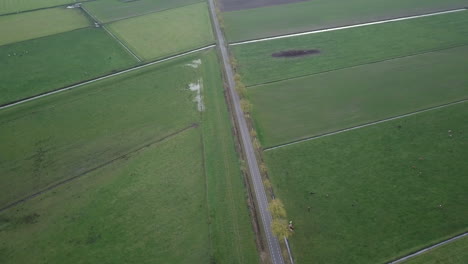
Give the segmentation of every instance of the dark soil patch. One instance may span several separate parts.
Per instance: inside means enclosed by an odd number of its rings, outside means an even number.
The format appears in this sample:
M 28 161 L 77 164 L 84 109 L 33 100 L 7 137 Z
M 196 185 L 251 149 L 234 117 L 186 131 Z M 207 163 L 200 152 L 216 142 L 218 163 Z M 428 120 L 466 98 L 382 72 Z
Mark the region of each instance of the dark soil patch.
M 221 11 L 226 12 L 233 11 L 263 7 L 275 5 L 287 4 L 292 3 L 308 1 L 309 0 L 220 0 L 220 7 Z
M 311 49 L 309 50 L 291 50 L 276 52 L 272 54 L 272 57 L 300 57 L 310 55 L 315 55 L 320 53 L 320 51 L 315 49 Z

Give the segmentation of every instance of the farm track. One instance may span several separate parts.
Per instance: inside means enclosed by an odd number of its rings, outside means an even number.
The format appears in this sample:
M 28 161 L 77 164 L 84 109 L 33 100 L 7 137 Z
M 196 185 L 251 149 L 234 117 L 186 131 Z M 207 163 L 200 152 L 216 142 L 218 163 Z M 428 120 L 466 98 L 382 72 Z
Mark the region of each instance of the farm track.
M 91 84 L 95 82 L 103 80 L 141 69 L 154 65 L 168 61 L 178 58 L 201 51 L 209 49 L 215 47 L 215 45 L 209 45 L 204 47 L 185 52 L 175 55 L 154 61 L 150 62 L 127 69 L 88 80 L 75 84 L 44 93 L 27 98 L 12 102 L 0 105 L 0 110 L 6 109 L 11 107 L 35 100 L 55 94 L 67 91 L 86 85 Z
M 243 41 L 235 42 L 228 44 L 231 46 L 241 45 L 260 42 L 278 39 L 288 38 L 293 37 L 321 33 L 334 31 L 367 26 L 395 22 L 413 19 L 432 16 L 440 15 L 458 12 L 464 11 L 468 11 L 468 8 L 460 8 L 458 9 L 448 10 L 444 11 L 434 12 L 425 14 L 410 16 L 400 17 L 389 19 L 375 21 L 363 23 L 347 25 L 338 27 L 327 28 L 321 29 L 302 32 L 281 35 L 263 38 Z
M 468 232 L 465 232 L 465 233 L 458 235 L 449 239 L 436 244 L 418 251 L 407 256 L 403 257 L 399 259 L 388 263 L 389 264 L 397 264 L 422 254 L 439 247 L 450 243 L 462 238 L 466 236 L 468 236 Z
M 355 126 L 338 130 L 336 131 L 301 139 L 287 143 L 266 148 L 264 148 L 264 151 L 269 151 L 280 148 L 300 143 L 317 139 L 338 134 L 358 129 L 379 124 L 390 121 L 400 119 L 419 114 L 426 112 L 443 108 L 459 104 L 468 102 L 468 98 L 440 105 L 419 110 L 408 113 L 401 115 L 392 117 Z
M 15 206 L 25 202 L 50 191 L 65 184 L 69 183 L 75 180 L 92 172 L 112 164 L 117 161 L 129 158 L 132 155 L 146 148 L 148 148 L 174 137 L 181 133 L 193 128 L 198 128 L 198 124 L 194 123 L 189 126 L 167 135 L 163 137 L 150 142 L 136 148 L 126 153 L 95 167 L 89 169 L 79 174 L 67 179 L 60 181 L 41 190 L 28 196 L 0 208 L 0 213 Z
M 282 256 L 281 250 L 278 239 L 272 234 L 271 225 L 272 218 L 268 208 L 268 201 L 261 176 L 253 145 L 250 136 L 250 132 L 247 123 L 240 105 L 240 99 L 235 89 L 235 85 L 232 68 L 229 59 L 229 54 L 227 48 L 226 42 L 217 17 L 215 4 L 213 0 L 209 0 L 210 11 L 214 28 L 223 65 L 229 94 L 232 101 L 233 110 L 232 114 L 236 121 L 240 135 L 240 139 L 245 153 L 250 175 L 252 181 L 257 204 L 261 219 L 270 254 L 271 263 L 276 264 L 283 264 L 284 260 Z

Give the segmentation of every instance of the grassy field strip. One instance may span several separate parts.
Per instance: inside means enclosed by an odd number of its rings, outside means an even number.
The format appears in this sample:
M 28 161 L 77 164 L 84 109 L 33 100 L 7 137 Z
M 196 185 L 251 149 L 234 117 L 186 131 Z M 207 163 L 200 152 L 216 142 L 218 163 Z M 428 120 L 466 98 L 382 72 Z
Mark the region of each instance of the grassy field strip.
M 421 250 L 412 254 L 399 259 L 391 262 L 388 264 L 396 264 L 401 263 L 405 261 L 420 255 L 437 248 L 456 241 L 457 240 L 465 237 L 468 236 L 468 232 L 462 234 L 444 241 L 429 247 Z
M 464 264 L 468 263 L 468 234 L 462 238 L 458 239 L 455 241 L 444 245 L 435 249 L 409 259 L 403 262 L 405 264 Z
M 129 48 L 119 39 L 109 30 L 107 29 L 105 25 L 102 25 L 102 28 L 114 39 L 130 54 L 136 59 L 140 62 L 142 62 L 142 59 L 139 57 Z
M 151 62 L 141 65 L 128 69 L 117 72 L 93 79 L 77 84 L 49 92 L 36 96 L 26 99 L 0 106 L 0 110 L 9 108 L 45 97 L 67 91 L 86 85 L 91 84 L 95 82 L 103 80 L 141 69 L 154 65 L 175 59 L 215 47 L 215 45 L 211 45 L 186 52 Z
M 189 126 L 172 133 L 163 137 L 150 142 L 144 143 L 144 145 L 140 146 L 133 150 L 127 152 L 118 157 L 112 159 L 108 161 L 93 168 L 91 168 L 77 175 L 71 177 L 59 182 L 53 184 L 44 189 L 39 191 L 19 200 L 0 208 L 0 213 L 6 210 L 25 202 L 29 200 L 52 190 L 63 185 L 73 181 L 79 178 L 92 172 L 105 167 L 112 164 L 117 161 L 121 160 L 126 159 L 130 156 L 146 148 L 152 147 L 153 145 L 158 144 L 167 140 L 181 133 L 193 128 L 197 128 L 199 124 L 193 124 Z
M 109 30 L 119 39 L 142 59 L 147 60 L 168 56 L 199 47 L 214 44 L 214 37 L 211 28 L 211 23 L 206 2 L 190 5 L 169 10 L 123 20 L 111 23 L 107 25 Z M 158 25 L 155 30 L 151 25 Z
M 310 31 L 305 32 L 288 34 L 272 37 L 243 41 L 230 43 L 229 45 L 233 46 L 266 41 L 293 37 L 328 32 L 353 28 L 382 24 L 396 22 L 425 17 L 440 15 L 459 12 L 468 10 L 464 7 L 463 9 L 459 9 L 432 13 L 420 15 L 404 17 L 384 20 L 372 22 L 358 24 L 346 26 L 337 27 Z
M 59 7 L 12 15 L 4 16 L 0 16 L 0 41 L 0 45 L 4 45 L 12 43 L 46 36 L 69 31 L 90 26 L 91 24 L 87 17 L 82 12 L 80 9 L 67 9 L 63 7 Z
M 19 13 L 35 11 L 42 9 L 51 8 L 59 6 L 64 6 L 75 3 L 89 1 L 87 0 L 80 1 L 74 0 L 40 0 L 42 1 L 34 0 L 0 0 L 0 15 L 18 14 Z
M 83 5 L 87 7 L 97 18 L 101 23 L 109 23 L 131 18 L 169 10 L 203 2 L 200 0 L 150 0 L 128 1 L 127 2 L 110 0 L 100 0 L 94 2 L 84 3 Z
M 338 134 L 366 127 L 371 126 L 390 121 L 395 120 L 422 113 L 438 109 L 447 107 L 458 104 L 465 103 L 468 101 L 468 99 L 459 101 L 445 104 L 413 112 L 406 114 L 401 115 L 365 124 L 347 128 L 332 132 L 307 138 L 284 144 L 265 148 L 264 151 L 268 151 L 288 146 L 304 142 L 321 138 Z

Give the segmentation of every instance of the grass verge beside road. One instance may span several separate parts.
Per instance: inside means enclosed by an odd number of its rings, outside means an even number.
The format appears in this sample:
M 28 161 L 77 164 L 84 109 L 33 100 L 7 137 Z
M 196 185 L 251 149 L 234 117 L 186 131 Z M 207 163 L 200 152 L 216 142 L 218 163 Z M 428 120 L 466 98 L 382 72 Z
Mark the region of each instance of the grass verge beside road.
M 210 19 L 206 3 L 200 3 L 170 10 L 119 21 L 109 24 L 108 28 L 139 56 L 147 60 L 164 57 L 208 45 L 214 43 L 214 37 L 212 32 Z M 156 28 L 152 27 L 157 24 Z
M 258 133 L 263 147 L 269 147 L 329 132 L 391 117 L 468 98 L 468 66 L 466 62 L 468 58 L 468 46 L 451 49 L 354 67 L 270 84 L 257 86 L 247 90 L 253 104 L 253 115 Z
M 450 243 L 434 249 L 415 257 L 403 262 L 405 264 L 463 264 L 468 263 L 468 237 L 465 237 Z
M 68 9 L 64 7 L 60 7 L 56 8 L 53 8 L 18 14 L 4 16 L 0 16 L 0 42 L 0 46 L 3 45 L 12 43 L 46 36 L 69 31 L 90 26 L 90 22 L 79 9 Z
M 332 136 L 318 139 L 266 152 L 265 157 L 277 196 L 284 201 L 289 216 L 295 225 L 295 232 L 290 241 L 297 263 L 385 263 L 467 231 L 468 213 L 467 195 L 468 179 L 467 149 L 468 132 L 468 102 L 449 107 Z
M 435 0 L 396 0 L 392 1 L 382 0 L 350 0 L 346 1 L 336 0 L 315 0 L 310 1 L 230 12 L 223 13 L 226 26 L 226 30 L 227 36 L 230 42 L 273 36 L 338 26 L 361 23 L 404 16 L 408 16 L 450 9 L 461 8 L 466 8 L 466 0 L 447 0 L 443 1 Z
M 322 33 L 234 46 L 232 48 L 238 60 L 240 72 L 246 85 L 254 85 L 322 72 L 373 62 L 399 57 L 417 54 L 433 50 L 441 49 L 468 44 L 468 11 L 413 19 L 409 20 Z M 272 54 L 289 50 L 317 50 L 317 54 L 295 57 L 273 57 Z
M 86 28 L 42 38 L 6 45 L 0 47 L 0 80 L 0 105 L 39 94 L 109 73 L 114 70 L 126 68 L 136 64 L 136 60 L 131 56 L 102 29 Z

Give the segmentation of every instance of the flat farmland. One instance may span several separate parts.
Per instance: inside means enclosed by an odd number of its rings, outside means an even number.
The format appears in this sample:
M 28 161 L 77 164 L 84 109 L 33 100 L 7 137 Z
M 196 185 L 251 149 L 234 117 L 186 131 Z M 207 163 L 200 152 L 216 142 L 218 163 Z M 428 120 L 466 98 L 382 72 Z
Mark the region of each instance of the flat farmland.
M 125 43 L 138 55 L 146 60 L 154 59 L 172 55 L 214 43 L 214 37 L 211 28 L 211 23 L 206 2 L 182 7 L 119 21 L 109 24 L 109 29 Z M 159 25 L 155 28 L 152 26 Z
M 166 263 L 205 263 L 228 260 L 234 263 L 259 263 L 245 200 L 245 193 L 238 161 L 234 147 L 218 62 L 213 50 L 188 56 L 126 74 L 67 92 L 35 100 L 0 112 L 1 149 L 7 149 L 8 157 L 0 157 L 7 162 L 1 163 L 2 206 L 8 200 L 39 190 L 47 184 L 76 175 L 82 176 L 0 213 L 0 259 L 1 263 L 19 263 L 38 260 L 50 263 L 74 262 L 78 263 L 127 262 L 152 263 L 156 260 Z M 197 86 L 203 99 L 199 101 Z M 204 106 L 200 112 L 200 102 Z M 16 181 L 13 176 L 22 178 Z
M 449 0 L 445 1 L 433 0 L 396 0 L 392 1 L 382 0 L 350 0 L 346 1 L 334 0 L 316 0 L 310 1 L 243 10 L 223 13 L 226 26 L 226 33 L 228 38 L 231 42 L 305 31 L 338 26 L 361 23 L 398 17 L 422 14 L 436 11 L 459 8 L 464 8 L 467 4 L 467 0 Z
M 0 40 L 0 45 L 3 45 L 26 40 L 42 37 L 50 35 L 69 31 L 90 26 L 90 22 L 79 9 L 67 9 L 63 7 L 59 7 L 57 8 L 53 8 L 18 14 L 4 16 L 0 16 L 0 34 L 2 37 Z
M 32 96 L 105 74 L 115 70 L 126 68 L 136 64 L 136 60 L 102 29 L 90 28 L 85 28 L 51 36 L 0 46 L 0 80 L 0 105 Z
M 451 243 L 432 250 L 421 255 L 410 259 L 402 263 L 405 264 L 463 264 L 468 262 L 468 250 L 467 252 L 468 244 L 468 237 L 464 237 Z
M 233 46 L 231 47 L 239 63 L 239 70 L 246 85 L 253 85 L 333 70 L 400 57 L 406 56 L 468 44 L 468 11 L 454 13 L 414 19 L 409 20 L 342 30 L 287 38 Z M 312 50 L 312 54 L 299 56 L 287 55 L 287 51 L 306 52 Z
M 85 8 L 89 10 L 98 20 L 104 23 L 132 17 L 165 10 L 201 2 L 200 0 L 146 0 L 130 1 L 108 0 L 99 0 L 97 1 L 91 1 L 87 3 L 84 3 Z
M 280 148 L 265 152 L 266 161 L 269 168 L 271 180 L 277 194 L 284 202 L 290 219 L 295 223 L 295 232 L 290 241 L 297 263 L 385 263 L 453 236 L 467 231 L 468 211 L 468 178 L 467 147 L 468 133 L 468 102 L 360 129 Z
M 408 57 L 370 64 L 263 85 L 256 86 L 248 89 L 248 94 L 253 104 L 253 115 L 258 133 L 264 148 L 350 127 L 422 109 L 468 98 L 468 66 L 466 62 L 468 58 L 468 46 L 455 48 Z
M 0 0 L 0 15 L 3 14 L 15 13 L 24 11 L 56 6 L 63 5 L 71 3 L 76 3 L 76 0 Z M 81 2 L 88 1 L 86 0 L 80 1 Z

